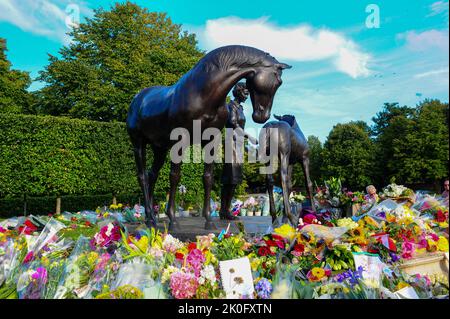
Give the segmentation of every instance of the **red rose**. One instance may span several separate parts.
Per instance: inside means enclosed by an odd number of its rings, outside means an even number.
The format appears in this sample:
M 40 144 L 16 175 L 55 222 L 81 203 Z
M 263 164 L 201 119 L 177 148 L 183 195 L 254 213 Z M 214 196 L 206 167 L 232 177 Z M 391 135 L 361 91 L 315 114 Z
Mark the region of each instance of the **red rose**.
M 266 255 L 271 254 L 271 252 L 269 248 L 265 246 L 263 246 L 258 249 L 258 255 L 263 256 L 268 256 Z
M 303 253 L 305 248 L 303 244 L 297 244 L 294 246 L 294 250 L 298 252 Z
M 72 217 L 71 220 L 73 222 L 77 221 L 76 217 Z
M 175 255 L 176 259 L 181 260 L 185 259 L 184 258 L 184 254 L 180 252 L 176 252 Z
M 276 247 L 277 245 L 277 243 L 275 241 L 271 240 L 265 240 L 266 244 L 270 247 Z
M 272 238 L 275 240 L 279 240 L 282 241 L 285 239 L 283 237 L 276 234 L 272 234 Z
M 197 248 L 196 243 L 189 243 L 188 248 L 188 250 L 189 252 Z
M 88 221 L 86 221 L 85 224 L 85 226 L 90 227 L 91 225 L 92 224 Z
M 440 210 L 437 212 L 437 216 L 436 218 L 437 222 L 442 223 L 440 222 L 445 222 L 446 218 L 445 214 Z

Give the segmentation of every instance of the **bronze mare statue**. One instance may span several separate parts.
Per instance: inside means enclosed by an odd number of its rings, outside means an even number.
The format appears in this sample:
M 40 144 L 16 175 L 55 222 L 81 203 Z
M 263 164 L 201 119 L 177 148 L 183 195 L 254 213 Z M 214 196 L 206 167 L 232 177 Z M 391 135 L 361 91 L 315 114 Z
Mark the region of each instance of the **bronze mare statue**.
M 289 219 L 293 226 L 297 226 L 298 221 L 294 217 L 290 210 L 289 197 L 292 187 L 291 182 L 293 166 L 296 163 L 300 163 L 303 170 L 306 183 L 306 188 L 308 196 L 311 202 L 312 209 L 315 211 L 312 193 L 312 183 L 310 179 L 309 168 L 309 147 L 306 139 L 295 119 L 294 115 L 285 115 L 281 116 L 273 115 L 279 121 L 272 121 L 265 124 L 261 132 L 260 139 L 261 145 L 260 152 L 266 152 L 267 155 L 279 157 L 281 182 L 283 193 L 284 213 L 284 217 Z M 266 174 L 266 183 L 269 195 L 270 211 L 274 222 L 276 218 L 276 215 L 273 194 L 273 189 L 274 183 L 273 174 Z M 269 154 L 270 143 L 278 143 L 278 154 Z M 272 129 L 277 129 L 276 133 L 269 139 L 269 131 Z
M 233 45 L 219 48 L 212 51 L 206 55 L 173 86 L 158 86 L 146 88 L 136 95 L 131 103 L 128 113 L 127 122 L 127 128 L 134 150 L 139 183 L 144 194 L 144 202 L 146 218 L 146 224 L 150 227 L 156 227 L 156 221 L 153 209 L 153 196 L 155 184 L 160 170 L 164 163 L 169 149 L 177 142 L 170 139 L 171 131 L 176 128 L 187 128 L 191 138 L 195 119 L 201 123 L 201 132 L 208 128 L 223 128 L 227 119 L 226 96 L 238 81 L 245 78 L 247 87 L 251 98 L 253 109 L 252 119 L 258 123 L 264 123 L 269 119 L 274 96 L 277 90 L 282 83 L 281 77 L 283 69 L 290 68 L 287 64 L 281 63 L 267 53 L 251 47 Z M 176 163 L 172 160 L 170 175 L 170 188 L 167 214 L 170 220 L 169 229 L 173 229 L 175 220 L 174 215 L 175 196 L 180 177 L 181 163 Z M 204 187 L 204 196 L 203 215 L 206 219 L 205 228 L 212 228 L 210 213 L 210 196 L 213 180 L 213 163 L 205 163 L 203 179 Z M 146 172 L 146 145 L 151 146 L 153 153 L 153 162 L 150 171 Z M 202 146 L 206 145 L 209 141 L 201 141 Z

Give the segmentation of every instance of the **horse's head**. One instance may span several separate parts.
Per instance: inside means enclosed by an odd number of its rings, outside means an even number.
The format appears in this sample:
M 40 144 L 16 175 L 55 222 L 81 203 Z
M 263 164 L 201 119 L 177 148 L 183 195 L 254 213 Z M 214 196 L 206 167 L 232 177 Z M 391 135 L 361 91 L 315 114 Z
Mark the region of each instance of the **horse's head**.
M 257 123 L 265 123 L 270 117 L 271 110 L 275 93 L 282 83 L 281 77 L 282 73 L 282 70 L 292 68 L 288 65 L 283 63 L 271 63 L 273 64 L 257 67 L 247 78 L 247 88 L 249 91 L 253 109 L 252 119 Z
M 294 115 L 281 115 L 283 116 L 276 115 L 274 114 L 275 119 L 276 119 L 280 121 L 284 121 L 288 123 L 293 127 L 296 122 L 296 120 Z

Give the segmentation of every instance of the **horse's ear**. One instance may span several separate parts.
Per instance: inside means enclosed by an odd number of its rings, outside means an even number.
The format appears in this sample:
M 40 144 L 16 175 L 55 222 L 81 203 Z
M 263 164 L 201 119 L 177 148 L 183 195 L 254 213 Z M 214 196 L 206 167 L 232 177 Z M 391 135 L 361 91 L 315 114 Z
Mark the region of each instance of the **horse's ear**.
M 282 70 L 286 69 L 290 69 L 293 67 L 289 65 L 284 63 L 278 63 L 276 66 L 280 69 Z

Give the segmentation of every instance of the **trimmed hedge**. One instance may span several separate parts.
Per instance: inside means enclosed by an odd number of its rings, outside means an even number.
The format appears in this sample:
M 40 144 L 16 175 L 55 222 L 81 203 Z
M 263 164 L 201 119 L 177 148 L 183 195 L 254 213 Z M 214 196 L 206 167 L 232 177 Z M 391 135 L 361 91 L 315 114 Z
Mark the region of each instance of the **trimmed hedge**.
M 60 117 L 13 114 L 0 114 L 0 199 L 11 198 L 19 198 L 21 202 L 24 195 L 34 197 L 46 196 L 53 199 L 57 196 L 70 195 L 99 195 L 108 194 L 110 200 L 114 193 L 119 199 L 121 194 L 140 194 L 140 188 L 137 181 L 133 151 L 124 123 L 119 122 L 109 123 Z M 194 205 L 202 202 L 203 192 L 202 176 L 203 172 L 203 164 L 188 163 L 183 165 L 181 183 L 187 187 L 185 202 Z M 168 158 L 161 171 L 155 190 L 156 201 L 165 200 L 169 188 L 169 178 L 170 164 Z M 37 207 L 47 210 L 54 206 L 54 199 L 50 206 L 43 198 Z M 23 204 L 15 204 L 13 200 L 9 207 L 15 211 L 19 205 L 23 212 Z M 149 147 L 148 154 L 148 163 L 151 163 L 152 155 Z M 69 205 L 62 199 L 62 210 L 69 210 L 64 205 Z M 93 208 L 102 204 L 102 200 L 98 203 L 92 203 Z M 29 211 L 33 210 L 33 203 L 28 203 Z M 80 205 L 85 203 L 80 199 Z
M 112 202 L 112 196 L 108 194 L 106 195 L 67 195 L 61 197 L 61 211 L 66 211 L 75 212 L 85 210 L 94 210 L 100 206 L 110 205 Z M 26 209 L 26 214 L 40 215 L 44 215 L 55 212 L 56 201 L 56 197 L 52 196 L 45 196 L 41 197 L 26 197 L 27 206 Z M 0 217 L 9 217 L 23 215 L 24 211 L 24 198 L 9 198 L 7 199 L 0 199 Z M 142 203 L 142 194 L 121 194 L 116 197 L 118 203 L 131 204 Z

